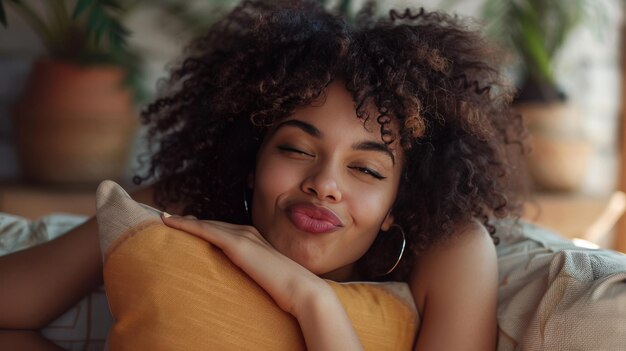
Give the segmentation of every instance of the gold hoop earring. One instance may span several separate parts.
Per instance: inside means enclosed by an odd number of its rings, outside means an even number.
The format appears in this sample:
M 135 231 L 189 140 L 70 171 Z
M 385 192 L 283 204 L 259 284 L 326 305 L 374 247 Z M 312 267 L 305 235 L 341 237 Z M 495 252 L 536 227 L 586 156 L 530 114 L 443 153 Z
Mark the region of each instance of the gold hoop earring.
M 367 264 L 374 277 L 379 277 L 387 275 L 394 271 L 400 263 L 406 248 L 406 236 L 402 227 L 396 224 L 392 224 L 390 230 L 386 232 L 380 232 L 376 240 L 372 245 L 367 256 Z M 399 245 L 399 253 L 395 255 L 397 256 L 390 268 L 384 270 L 380 273 L 381 270 L 373 269 L 377 264 L 372 264 L 372 259 L 376 259 L 385 261 L 389 258 L 391 249 L 390 250 L 388 242 L 393 232 L 399 232 L 402 237 L 401 245 Z M 393 245 L 397 247 L 398 245 Z
M 403 256 L 406 246 L 406 237 L 405 233 L 403 229 L 400 225 L 394 224 L 391 227 L 396 229 L 401 233 L 402 237 L 402 242 L 400 250 L 400 252 L 397 259 L 391 268 L 386 272 L 382 275 L 387 275 L 394 271 L 396 269 L 400 262 Z

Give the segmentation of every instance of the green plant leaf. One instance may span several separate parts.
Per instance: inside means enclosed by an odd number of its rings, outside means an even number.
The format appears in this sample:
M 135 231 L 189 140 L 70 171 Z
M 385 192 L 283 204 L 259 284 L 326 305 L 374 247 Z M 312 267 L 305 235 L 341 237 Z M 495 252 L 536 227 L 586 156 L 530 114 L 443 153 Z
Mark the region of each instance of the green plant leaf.
M 101 4 L 108 8 L 112 10 L 116 10 L 118 11 L 122 9 L 122 7 L 119 2 L 120 1 L 112 0 L 100 0 Z
M 110 24 L 109 20 L 105 17 L 101 17 L 101 21 L 99 25 L 96 27 L 94 27 L 93 34 L 94 44 L 98 46 L 100 46 L 102 39 L 106 36 L 110 35 Z
M 527 76 L 522 78 L 541 85 L 556 85 L 553 69 L 553 61 L 573 30 L 584 23 L 593 25 L 604 26 L 607 21 L 601 19 L 605 3 L 595 0 L 484 0 L 481 9 L 481 16 L 484 22 L 483 30 L 486 36 L 502 45 L 515 55 L 522 74 Z M 460 0 L 441 0 L 446 3 L 460 3 Z
M 72 18 L 76 19 L 79 17 L 96 3 L 99 1 L 97 0 L 78 0 L 74 8 L 73 15 L 72 13 Z
M 0 23 L 6 28 L 8 24 L 7 22 L 6 15 L 3 2 L 1 0 L 0 2 Z
M 109 33 L 109 40 L 112 50 L 120 52 L 124 51 L 126 48 L 126 38 L 131 32 L 116 21 L 111 22 L 111 29 Z
M 92 37 L 95 45 L 98 46 L 102 37 L 104 33 L 109 31 L 109 23 L 108 19 L 106 15 L 99 7 L 95 6 L 91 10 L 88 16 L 87 23 L 87 34 Z
M 351 2 L 353 1 L 349 0 L 340 0 L 340 2 L 338 6 L 338 9 L 341 14 L 348 15 L 350 10 Z
M 111 28 L 113 32 L 117 35 L 122 38 L 127 37 L 131 32 L 119 22 L 118 21 L 115 21 L 111 22 Z
M 553 84 L 554 80 L 549 56 L 544 45 L 543 37 L 544 33 L 540 29 L 539 18 L 535 10 L 532 6 L 527 6 L 523 8 L 518 5 L 513 5 L 518 7 L 518 12 L 520 16 L 519 20 L 521 25 L 520 37 L 520 50 L 526 61 L 525 65 L 534 75 L 539 74 L 547 82 Z
M 130 32 L 123 27 L 117 18 L 121 8 L 118 2 L 113 0 L 97 0 L 92 6 L 87 9 L 86 22 L 87 35 L 95 46 L 102 48 L 106 47 L 115 52 L 124 50 L 126 43 L 126 39 Z M 106 38 L 106 44 L 102 43 Z
M 6 12 L 4 6 L 4 1 L 2 0 L 0 0 L 0 24 L 1 24 L 6 28 L 8 25 L 7 17 L 6 16 Z M 6 1 L 15 3 L 16 4 L 21 5 L 20 0 L 6 0 Z

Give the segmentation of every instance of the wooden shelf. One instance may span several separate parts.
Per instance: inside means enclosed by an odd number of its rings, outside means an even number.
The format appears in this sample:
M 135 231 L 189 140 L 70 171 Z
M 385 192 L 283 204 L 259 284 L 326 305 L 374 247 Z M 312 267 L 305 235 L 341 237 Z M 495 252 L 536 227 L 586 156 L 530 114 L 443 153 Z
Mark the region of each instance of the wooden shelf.
M 534 196 L 534 200 L 526 204 L 523 218 L 555 231 L 566 237 L 584 239 L 595 243 L 603 247 L 626 252 L 625 247 L 620 247 L 614 242 L 619 233 L 619 228 L 616 224 L 617 220 L 623 216 L 625 195 L 617 192 L 611 196 L 597 197 L 592 197 L 579 194 L 538 194 Z
M 536 194 L 534 200 L 526 204 L 524 214 L 524 218 L 543 226 L 552 229 L 569 238 L 582 238 L 587 230 L 601 214 L 608 203 L 608 197 L 604 198 L 595 198 L 578 195 L 548 194 Z
M 74 190 L 70 191 L 66 190 L 42 187 L 34 187 L 21 184 L 11 183 L 0 183 L 0 212 L 4 212 L 32 219 L 36 219 L 42 216 L 54 213 L 64 213 L 86 215 L 90 216 L 95 214 L 96 210 L 95 201 L 95 189 L 91 190 Z

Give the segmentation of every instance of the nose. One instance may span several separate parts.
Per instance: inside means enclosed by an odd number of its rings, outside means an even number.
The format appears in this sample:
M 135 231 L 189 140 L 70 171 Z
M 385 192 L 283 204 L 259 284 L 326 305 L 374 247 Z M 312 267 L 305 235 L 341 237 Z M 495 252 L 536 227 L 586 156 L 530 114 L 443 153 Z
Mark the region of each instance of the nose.
M 335 202 L 341 201 L 342 197 L 342 194 L 338 185 L 336 176 L 331 166 L 330 167 L 321 166 L 316 169 L 312 170 L 310 174 L 304 179 L 301 185 L 302 191 L 310 195 L 316 196 L 320 200 Z

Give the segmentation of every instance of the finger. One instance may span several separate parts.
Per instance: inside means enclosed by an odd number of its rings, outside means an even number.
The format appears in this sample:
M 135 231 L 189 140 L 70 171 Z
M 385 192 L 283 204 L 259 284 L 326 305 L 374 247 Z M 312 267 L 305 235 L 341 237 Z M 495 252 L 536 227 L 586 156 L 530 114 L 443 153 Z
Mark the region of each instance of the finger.
M 239 230 L 243 229 L 244 225 L 234 224 L 226 222 L 211 220 L 201 220 L 204 222 L 222 228 L 232 230 Z
M 226 222 L 211 220 L 201 220 L 202 222 L 209 223 L 218 227 L 228 229 L 235 230 L 239 230 L 244 226 L 237 224 L 233 224 Z M 161 215 L 162 218 L 181 218 L 181 216 L 170 214 L 166 212 L 162 212 Z M 199 220 L 196 216 L 192 215 L 184 215 L 186 216 L 182 216 L 182 218 L 187 219 Z
M 211 230 L 212 224 L 205 221 L 201 221 L 194 219 L 182 217 L 176 215 L 172 215 L 168 217 L 164 215 L 162 219 L 165 224 L 170 227 L 181 230 L 210 242 L 219 247 L 223 247 L 224 242 L 227 238 L 228 235 L 220 235 L 224 231 L 218 230 Z
M 244 239 L 251 243 L 254 242 L 267 249 L 275 250 L 272 246 L 254 227 L 227 223 L 225 222 L 205 220 L 198 220 L 172 215 L 169 218 L 164 215 L 163 220 L 166 225 L 186 232 L 190 234 L 201 238 L 213 244 L 223 250 L 229 257 L 237 251 L 242 249 L 240 240 Z M 234 262 L 237 258 L 231 257 Z
M 242 234 L 252 234 L 265 243 L 271 246 L 264 236 L 260 234 L 260 233 L 255 227 L 247 225 L 242 225 L 219 221 L 207 220 L 202 220 L 202 222 L 210 223 L 212 225 L 218 228 L 233 232 L 233 234 L 237 233 Z

